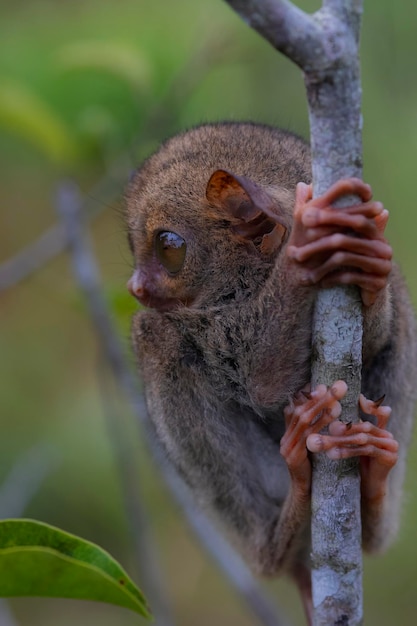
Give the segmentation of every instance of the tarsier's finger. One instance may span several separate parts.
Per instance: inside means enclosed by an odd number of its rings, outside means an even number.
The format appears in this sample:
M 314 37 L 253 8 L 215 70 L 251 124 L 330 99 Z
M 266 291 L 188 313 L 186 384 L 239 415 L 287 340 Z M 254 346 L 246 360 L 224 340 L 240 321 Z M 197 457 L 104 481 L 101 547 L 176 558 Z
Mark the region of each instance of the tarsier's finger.
M 385 228 L 387 224 L 389 217 L 389 213 L 385 208 L 384 211 L 379 215 L 375 217 L 375 221 L 379 235 L 383 236 Z
M 345 252 L 336 252 L 323 264 L 315 268 L 304 268 L 301 270 L 300 281 L 302 284 L 309 285 L 317 284 L 328 276 L 330 280 L 336 280 L 336 284 L 345 283 L 342 279 L 343 274 L 352 274 L 353 272 L 346 268 L 358 268 L 362 271 L 359 275 L 361 279 L 367 275 L 379 277 L 383 279 L 383 287 L 385 284 L 386 278 L 389 274 L 391 269 L 391 264 L 388 260 L 372 258 Z M 341 266 L 347 270 L 340 270 Z M 333 274 L 337 271 L 337 277 Z M 367 286 L 368 290 L 370 290 L 370 286 Z
M 295 394 L 288 406 L 285 407 L 284 412 L 286 427 L 286 432 L 284 436 L 293 431 L 301 415 L 306 415 L 311 408 L 317 405 L 317 402 L 326 395 L 327 389 L 325 385 L 318 385 L 314 391 L 314 400 L 312 396 L 311 389 L 308 391 L 304 388 Z
M 309 206 L 303 213 L 301 217 L 302 223 L 305 228 L 309 228 L 321 226 L 336 226 L 339 228 L 347 228 L 359 235 L 371 239 L 376 238 L 380 238 L 380 234 L 378 230 L 375 215 L 368 217 L 362 210 L 360 213 L 350 214 L 341 208 L 340 210 L 331 208 L 325 209 L 319 209 L 313 206 Z M 372 203 L 373 206 L 380 203 Z M 380 212 L 384 209 L 380 204 L 381 209 Z M 367 205 L 360 205 L 361 208 Z
M 320 211 L 324 211 L 324 214 L 334 211 L 348 215 L 362 215 L 369 219 L 374 218 L 376 219 L 385 212 L 386 212 L 388 218 L 389 213 L 384 207 L 383 203 L 379 201 L 375 200 L 369 200 L 369 201 L 360 203 L 356 203 L 350 206 L 342 207 L 330 207 L 323 209 L 319 209 Z
M 388 468 L 392 468 L 396 463 L 398 459 L 398 442 L 392 437 L 388 437 L 386 432 L 379 429 L 377 436 L 369 432 L 363 432 L 351 434 L 347 434 L 344 436 L 331 436 L 315 434 L 309 436 L 306 443 L 308 450 L 314 453 L 321 452 L 325 452 L 329 458 L 334 460 L 357 457 L 369 457 L 377 460 L 379 465 Z M 361 423 L 362 426 L 369 423 Z
M 367 289 L 362 288 L 361 291 L 361 298 L 364 305 L 364 306 L 368 307 L 375 303 L 378 297 L 378 292 L 374 292 L 366 290 Z
M 298 440 L 304 432 L 312 426 L 322 411 L 326 411 L 322 418 L 323 426 L 339 416 L 341 411 L 339 401 L 346 394 L 347 388 L 345 381 L 338 381 L 328 390 L 324 385 L 320 385 L 310 393 L 310 399 L 306 399 L 305 403 L 296 405 L 294 403 L 285 409 L 284 412 L 287 429 L 281 441 L 281 446 L 289 439 Z
M 331 408 L 327 408 L 322 410 L 316 420 L 311 424 L 310 429 L 311 433 L 317 433 L 327 426 L 332 423 L 339 418 L 342 412 L 342 408 L 339 402 L 336 402 Z
M 306 228 L 302 225 L 303 231 L 303 236 L 301 244 L 299 242 L 297 247 L 301 247 L 308 243 L 313 242 L 340 232 L 340 227 L 334 226 L 322 226 L 310 228 Z
M 352 233 L 346 231 L 349 229 L 343 229 L 339 226 L 330 225 L 326 225 L 314 227 L 306 227 L 302 224 L 301 224 L 298 235 L 295 239 L 296 243 L 294 245 L 297 247 L 301 247 L 307 244 L 335 234 L 346 234 L 352 237 Z M 378 224 L 377 218 L 375 218 L 375 223 L 378 236 L 370 240 L 383 241 L 388 245 L 383 235 L 383 229 L 386 227 Z
M 330 274 L 320 281 L 320 286 L 326 288 L 341 285 L 357 285 L 361 290 L 364 304 L 367 304 L 364 299 L 364 295 L 369 296 L 369 300 L 375 301 L 376 298 L 379 292 L 386 287 L 388 277 L 379 275 L 366 274 L 360 271 L 340 270 L 342 271 Z M 375 296 L 372 298 L 371 294 Z
M 312 192 L 313 194 L 312 185 L 304 184 L 303 182 L 299 182 L 296 187 L 295 204 L 294 213 L 294 217 L 298 216 L 299 213 L 303 210 L 305 205 L 312 199 Z
M 380 402 L 367 399 L 363 394 L 360 394 L 359 401 L 359 405 L 362 411 L 366 414 L 375 416 L 377 419 L 377 424 L 379 428 L 385 428 L 391 415 L 392 410 L 391 407 L 385 405 L 381 405 Z
M 347 424 L 338 420 L 334 420 L 329 427 L 329 435 L 333 437 L 341 437 L 347 435 L 354 435 L 360 433 L 367 433 L 375 437 L 379 437 L 389 439 L 393 439 L 393 434 L 379 426 L 367 421 L 360 421 L 356 423 L 351 423 Z
M 306 385 L 294 395 L 292 399 L 294 404 L 298 405 L 300 404 L 304 404 L 307 400 L 311 398 L 311 383 L 309 383 Z
M 348 251 L 367 256 L 391 260 L 392 256 L 392 249 L 390 245 L 382 240 L 371 240 L 359 238 L 342 233 L 335 233 L 318 240 L 299 247 L 295 246 L 289 246 L 288 252 L 288 256 L 301 263 L 308 261 L 314 256 L 329 253 L 335 250 L 340 251 Z
M 310 435 L 307 439 L 307 447 L 310 451 L 315 453 L 320 452 L 326 452 L 337 449 L 342 450 L 349 450 L 353 452 L 352 456 L 361 456 L 360 450 L 366 450 L 366 456 L 378 456 L 378 450 L 393 452 L 398 452 L 398 443 L 395 439 L 391 438 L 375 436 L 366 432 L 360 432 L 353 434 L 347 434 L 343 436 L 335 436 L 315 434 Z
M 322 208 L 330 206 L 337 200 L 346 195 L 357 195 L 364 203 L 370 200 L 372 196 L 372 190 L 370 186 L 357 178 L 349 178 L 340 180 L 330 187 L 329 190 L 319 197 L 314 199 L 315 206 Z
M 361 203 L 346 207 L 334 207 L 328 206 L 321 208 L 315 205 L 315 199 L 304 208 L 301 218 L 303 223 L 306 227 L 314 227 L 322 225 L 341 225 L 340 220 L 345 219 L 349 223 L 355 224 L 355 218 L 361 217 L 375 224 L 375 219 L 381 215 L 385 210 L 383 204 L 378 201 L 370 201 L 365 203 Z M 362 222 L 359 219 L 359 224 Z
M 379 464 L 392 468 L 398 460 L 398 446 L 397 442 L 393 441 L 393 448 L 396 444 L 396 449 L 383 449 L 379 447 L 376 447 L 371 444 L 365 446 L 355 447 L 335 447 L 326 451 L 326 455 L 331 459 L 334 460 L 358 457 L 370 457 L 378 460 Z

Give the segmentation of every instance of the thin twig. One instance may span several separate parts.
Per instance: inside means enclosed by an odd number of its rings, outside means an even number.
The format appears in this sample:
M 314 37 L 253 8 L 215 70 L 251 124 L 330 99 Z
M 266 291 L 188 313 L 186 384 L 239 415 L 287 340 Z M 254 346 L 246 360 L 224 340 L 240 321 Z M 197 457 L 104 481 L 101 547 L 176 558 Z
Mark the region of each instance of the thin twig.
M 0 598 L 0 626 L 18 626 L 18 623 L 15 618 L 12 612 L 8 601 Z
M 29 450 L 25 451 L 16 461 L 0 487 L 0 519 L 21 517 L 35 494 L 39 491 L 41 484 L 59 462 L 56 451 L 44 443 L 39 443 Z M 0 626 L 19 626 L 13 614 L 8 601 L 0 598 Z
M 58 201 L 58 209 L 64 223 L 72 256 L 77 281 L 87 300 L 91 316 L 116 379 L 126 394 L 138 419 L 144 427 L 143 431 L 152 454 L 174 499 L 180 506 L 188 523 L 202 544 L 237 592 L 264 626 L 282 626 L 287 623 L 272 605 L 239 557 L 208 520 L 203 512 L 197 509 L 190 492 L 166 458 L 159 444 L 152 435 L 144 399 L 138 388 L 137 381 L 127 363 L 125 355 L 106 306 L 100 286 L 99 275 L 86 232 L 81 222 L 80 203 L 76 187 L 68 184 L 60 187 Z
M 105 301 L 101 292 L 97 287 L 98 272 L 87 235 L 81 220 L 82 211 L 79 190 L 75 185 L 66 182 L 58 190 L 57 208 L 61 217 L 66 239 L 71 250 L 74 272 L 87 301 L 96 328 L 113 371 L 117 373 L 117 378 L 122 377 L 124 386 L 133 384 L 129 376 L 124 371 L 124 354 L 107 311 Z M 153 561 L 155 555 L 149 556 L 149 552 L 153 550 L 150 531 L 146 537 L 144 530 L 149 527 L 145 521 L 144 509 L 141 502 L 138 480 L 134 485 L 131 469 L 134 465 L 131 456 L 131 450 L 127 448 L 127 443 L 123 428 L 113 424 L 114 413 L 106 411 L 107 423 L 111 441 L 122 480 L 124 500 L 129 525 L 138 555 L 141 559 L 146 549 L 148 561 Z M 146 572 L 147 591 L 160 624 L 172 624 L 166 608 L 168 604 L 164 599 L 165 593 L 160 579 L 150 577 L 157 574 L 151 567 Z
M 15 462 L 2 484 L 0 488 L 0 519 L 4 518 L 21 517 L 34 496 L 39 490 L 40 486 L 45 479 L 59 463 L 59 459 L 56 451 L 48 445 L 44 443 L 39 443 L 30 449 L 25 451 Z
M 26 247 L 0 265 L 0 293 L 14 286 L 32 275 L 64 250 L 66 246 L 66 238 L 62 224 L 58 223 L 52 226 Z M 94 218 L 106 207 L 105 202 L 119 194 L 122 185 L 109 181 L 108 174 L 94 186 L 89 195 L 83 199 L 83 210 L 90 220 Z
M 100 353 L 99 378 L 100 393 L 107 429 L 120 479 L 120 484 L 130 533 L 136 557 L 136 565 L 141 577 L 142 585 L 156 619 L 157 626 L 169 626 L 174 624 L 161 569 L 159 557 L 142 500 L 142 493 L 137 465 L 135 461 L 135 447 L 127 431 L 127 425 L 123 420 L 123 415 L 116 408 L 113 394 L 110 390 L 107 372 L 103 369 L 108 369 L 107 363 L 103 366 Z

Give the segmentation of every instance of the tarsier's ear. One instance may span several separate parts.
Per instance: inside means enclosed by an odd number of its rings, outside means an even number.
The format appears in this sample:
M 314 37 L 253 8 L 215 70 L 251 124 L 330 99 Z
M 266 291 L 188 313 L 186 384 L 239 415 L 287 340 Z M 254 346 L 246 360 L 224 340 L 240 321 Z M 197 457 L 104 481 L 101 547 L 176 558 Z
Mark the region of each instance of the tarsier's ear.
M 262 253 L 268 254 L 276 251 L 282 243 L 287 230 L 281 219 L 272 209 L 276 202 L 267 192 L 248 178 L 230 173 L 224 170 L 217 170 L 212 174 L 207 185 L 206 196 L 208 201 L 222 212 L 225 217 L 230 220 L 232 232 L 245 241 L 253 243 L 259 247 Z

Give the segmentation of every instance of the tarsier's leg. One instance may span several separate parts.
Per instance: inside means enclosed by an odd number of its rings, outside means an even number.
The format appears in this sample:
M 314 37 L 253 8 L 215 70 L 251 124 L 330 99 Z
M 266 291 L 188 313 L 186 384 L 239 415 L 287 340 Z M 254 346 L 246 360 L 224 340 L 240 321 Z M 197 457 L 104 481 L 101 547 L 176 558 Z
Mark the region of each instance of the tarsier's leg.
M 339 181 L 330 188 L 328 192 L 313 200 L 311 186 L 300 183 L 297 187 L 293 227 L 287 247 L 287 255 L 294 263 L 300 284 L 328 287 L 336 285 L 353 284 L 360 288 L 363 302 L 367 307 L 374 302 L 379 292 L 385 288 L 391 268 L 392 250 L 383 235 L 388 218 L 388 213 L 380 202 L 371 201 L 371 188 L 360 180 L 353 178 Z M 347 194 L 357 196 L 363 201 L 355 206 L 343 208 L 333 208 L 332 204 Z
M 348 386 L 342 381 L 338 381 L 328 390 L 325 385 L 320 385 L 312 391 L 308 387 L 297 393 L 285 410 L 286 431 L 281 440 L 280 451 L 287 464 L 291 479 L 290 492 L 282 516 L 281 524 L 283 528 L 297 528 L 297 517 L 301 521 L 310 502 L 311 492 L 311 465 L 307 445 L 307 441 L 325 427 L 337 420 L 341 413 L 341 407 L 339 400 L 344 397 Z M 309 625 L 311 623 L 312 613 L 311 580 L 310 573 L 304 564 L 297 563 L 292 568 L 291 573 L 299 589 Z

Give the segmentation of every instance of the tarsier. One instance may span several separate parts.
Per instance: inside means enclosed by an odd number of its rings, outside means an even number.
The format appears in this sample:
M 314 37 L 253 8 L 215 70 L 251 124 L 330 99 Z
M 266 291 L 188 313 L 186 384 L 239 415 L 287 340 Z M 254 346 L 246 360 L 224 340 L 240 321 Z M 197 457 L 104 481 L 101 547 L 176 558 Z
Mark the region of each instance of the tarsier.
M 413 313 L 405 286 L 383 234 L 389 214 L 379 202 L 373 201 L 370 187 L 357 179 L 340 180 L 322 196 L 312 200 L 310 152 L 307 143 L 290 133 L 258 124 L 223 123 L 200 126 L 168 140 L 135 174 L 127 192 L 127 220 L 135 267 L 129 286 L 131 293 L 149 309 L 134 316 L 132 335 L 144 383 L 149 412 L 157 434 L 172 461 L 205 506 L 215 511 L 238 540 L 241 550 L 257 572 L 270 576 L 283 571 L 293 576 L 300 587 L 308 614 L 312 605 L 308 580 L 311 473 L 311 454 L 324 451 L 333 459 L 360 457 L 363 538 L 364 549 L 376 552 L 387 545 L 396 532 L 416 390 L 416 337 Z M 347 384 L 336 380 L 331 388 L 310 389 L 312 314 L 318 288 L 349 284 L 358 286 L 362 298 L 364 319 L 362 393 L 359 402 L 363 420 L 346 426 L 338 419 Z M 359 197 L 358 205 L 340 209 L 331 206 L 345 194 Z

